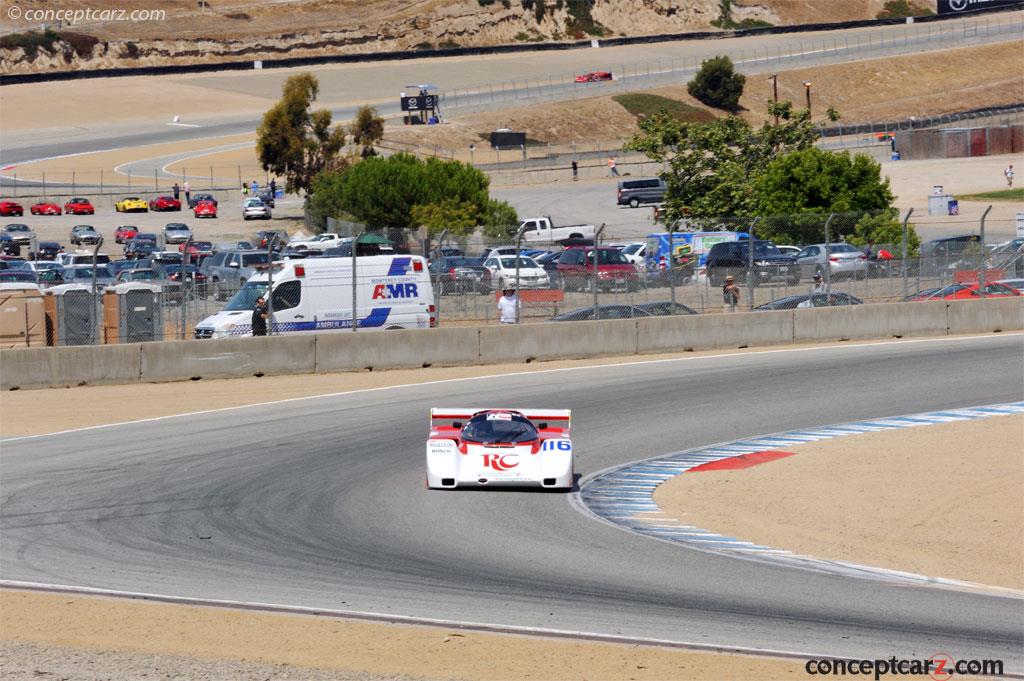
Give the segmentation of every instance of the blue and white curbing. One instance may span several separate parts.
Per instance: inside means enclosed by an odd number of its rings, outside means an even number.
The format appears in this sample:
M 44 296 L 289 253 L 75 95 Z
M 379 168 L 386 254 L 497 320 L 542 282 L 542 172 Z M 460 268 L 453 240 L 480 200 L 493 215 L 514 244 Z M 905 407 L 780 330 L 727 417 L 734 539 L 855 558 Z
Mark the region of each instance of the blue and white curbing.
M 1024 413 L 1024 402 L 1010 403 L 940 411 L 854 422 L 811 429 L 790 431 L 669 454 L 600 471 L 582 481 L 577 501 L 585 513 L 626 530 L 660 540 L 683 545 L 693 549 L 753 560 L 767 561 L 818 571 L 902 583 L 939 585 L 960 588 L 981 588 L 1020 595 L 1017 591 L 845 562 L 813 558 L 719 534 L 710 530 L 684 524 L 664 513 L 653 499 L 654 490 L 664 482 L 700 465 L 758 451 L 775 450 L 816 441 L 865 433 L 985 418 L 994 416 Z

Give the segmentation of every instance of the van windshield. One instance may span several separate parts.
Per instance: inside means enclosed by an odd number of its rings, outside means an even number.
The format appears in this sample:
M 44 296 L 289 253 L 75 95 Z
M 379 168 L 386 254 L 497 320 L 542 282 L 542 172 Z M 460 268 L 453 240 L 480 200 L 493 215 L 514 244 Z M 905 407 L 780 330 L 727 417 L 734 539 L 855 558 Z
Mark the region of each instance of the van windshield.
M 267 282 L 247 282 L 228 302 L 224 310 L 233 312 L 250 310 L 254 309 L 257 299 L 267 293 Z

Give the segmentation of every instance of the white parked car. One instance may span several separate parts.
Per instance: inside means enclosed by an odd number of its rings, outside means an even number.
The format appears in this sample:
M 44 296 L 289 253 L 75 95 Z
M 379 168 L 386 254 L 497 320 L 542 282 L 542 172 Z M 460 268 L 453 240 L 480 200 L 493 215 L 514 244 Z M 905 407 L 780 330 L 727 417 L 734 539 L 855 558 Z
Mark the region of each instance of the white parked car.
M 640 271 L 644 269 L 644 259 L 646 251 L 646 244 L 642 242 L 635 242 L 622 247 L 621 252 L 626 259 Z
M 242 213 L 243 219 L 247 220 L 252 219 L 271 219 L 271 208 L 259 198 L 248 198 L 243 202 Z
M 550 289 L 550 278 L 547 272 L 531 258 L 523 256 L 518 256 L 518 281 L 516 277 L 517 259 L 513 254 L 508 256 L 490 257 L 484 261 L 483 266 L 489 269 L 491 273 L 491 281 L 495 291 L 503 290 L 507 286 L 519 289 Z
M 323 233 L 306 239 L 295 240 L 291 240 L 287 243 L 289 248 L 295 250 L 315 249 L 322 250 L 339 246 L 347 241 L 351 241 L 351 237 L 343 237 L 337 234 L 331 233 Z
M 571 414 L 570 410 L 530 409 L 435 408 L 431 410 L 430 431 L 426 445 L 427 486 L 432 489 L 495 486 L 539 487 L 571 490 L 574 483 L 573 455 L 570 434 Z

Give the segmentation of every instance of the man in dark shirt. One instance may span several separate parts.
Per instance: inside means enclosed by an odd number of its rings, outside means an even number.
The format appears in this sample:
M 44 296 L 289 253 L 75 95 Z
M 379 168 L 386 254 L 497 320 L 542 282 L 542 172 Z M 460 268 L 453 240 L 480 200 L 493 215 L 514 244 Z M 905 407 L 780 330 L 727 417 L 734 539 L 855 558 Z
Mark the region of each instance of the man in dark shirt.
M 252 318 L 251 323 L 253 336 L 267 336 L 267 324 L 269 309 L 265 298 L 261 295 L 257 301 L 252 313 Z

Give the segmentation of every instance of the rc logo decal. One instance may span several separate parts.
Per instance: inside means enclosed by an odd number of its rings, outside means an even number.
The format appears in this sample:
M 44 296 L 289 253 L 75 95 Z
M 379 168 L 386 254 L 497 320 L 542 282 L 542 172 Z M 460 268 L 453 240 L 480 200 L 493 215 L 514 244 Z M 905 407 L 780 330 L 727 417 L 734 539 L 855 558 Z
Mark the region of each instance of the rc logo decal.
M 502 472 L 507 471 L 518 466 L 518 455 L 483 454 L 483 464 L 485 468 L 491 468 L 496 471 Z

